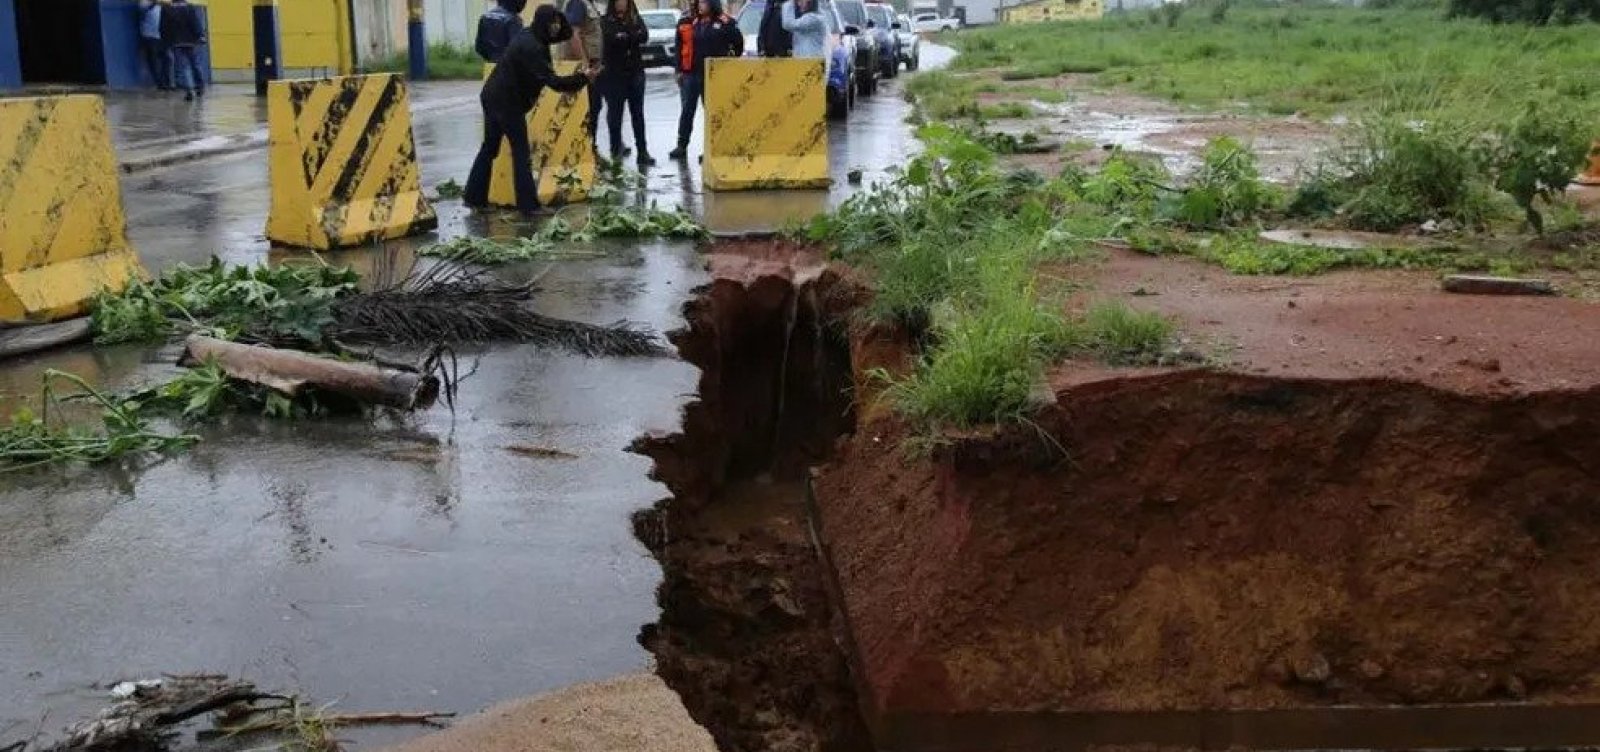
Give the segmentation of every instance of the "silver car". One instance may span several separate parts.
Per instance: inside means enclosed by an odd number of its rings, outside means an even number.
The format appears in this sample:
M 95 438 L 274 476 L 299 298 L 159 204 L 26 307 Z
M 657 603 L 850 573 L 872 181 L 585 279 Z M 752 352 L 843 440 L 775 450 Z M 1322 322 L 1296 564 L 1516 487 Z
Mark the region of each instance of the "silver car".
M 679 15 L 675 10 L 641 10 L 640 14 L 649 32 L 649 40 L 642 50 L 643 62 L 646 68 L 673 65 L 676 43 L 676 25 Z
M 895 17 L 899 27 L 894 30 L 900 41 L 900 60 L 908 71 L 916 71 L 920 65 L 920 47 L 921 35 L 916 30 L 913 23 L 909 17 L 903 14 Z

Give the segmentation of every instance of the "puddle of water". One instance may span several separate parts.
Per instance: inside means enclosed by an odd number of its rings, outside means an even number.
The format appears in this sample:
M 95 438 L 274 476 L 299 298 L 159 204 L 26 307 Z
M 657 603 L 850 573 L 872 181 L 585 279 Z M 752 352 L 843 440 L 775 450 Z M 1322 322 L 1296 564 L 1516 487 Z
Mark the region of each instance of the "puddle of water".
M 462 350 L 467 379 L 454 417 L 443 408 L 401 419 L 271 422 L 243 416 L 205 430 L 205 441 L 189 453 L 144 467 L 57 471 L 0 480 L 0 728 L 33 726 L 48 708 L 47 731 L 104 704 L 96 683 L 169 671 L 219 671 L 249 678 L 269 688 L 296 688 L 348 711 L 422 708 L 471 712 L 499 700 L 640 669 L 648 659 L 634 641 L 639 625 L 655 620 L 659 569 L 633 537 L 628 515 L 660 499 L 645 460 L 622 451 L 635 437 L 676 427 L 678 406 L 694 389 L 696 370 L 674 359 L 590 360 L 520 345 Z M 265 160 L 257 155 L 154 171 L 124 180 L 131 235 L 152 272 L 217 256 L 230 263 L 253 264 L 310 258 L 309 254 L 270 248 L 261 235 L 268 201 Z M 535 308 L 549 315 L 600 323 L 626 319 L 667 331 L 680 324 L 679 306 L 704 279 L 699 253 L 685 243 L 622 243 L 600 258 L 506 268 L 510 277 L 539 279 Z M 842 177 L 852 167 L 880 177 L 917 148 L 903 122 L 908 105 L 891 92 L 868 101 L 848 126 L 830 132 L 836 184 L 832 191 L 710 194 L 699 187 L 698 166 L 664 163 L 649 175 L 646 199 L 695 210 L 721 231 L 771 230 L 839 202 L 853 190 Z M 67 369 L 109 388 L 123 388 L 170 374 L 177 349 L 81 348 L 10 362 L 0 369 L 0 395 L 13 401 L 34 393 L 43 367 Z M 419 119 L 416 130 L 426 191 L 448 178 L 463 181 L 481 132 L 476 111 Z M 663 158 L 676 127 L 677 97 L 668 78 L 653 76 L 647 108 L 653 149 Z M 442 202 L 439 237 L 526 231 L 500 218 L 470 216 L 455 202 Z M 364 249 L 322 255 L 371 277 L 385 265 L 386 255 Z M 407 266 L 427 236 L 385 244 L 396 265 Z M 531 457 L 506 450 L 516 445 L 549 447 L 574 456 Z

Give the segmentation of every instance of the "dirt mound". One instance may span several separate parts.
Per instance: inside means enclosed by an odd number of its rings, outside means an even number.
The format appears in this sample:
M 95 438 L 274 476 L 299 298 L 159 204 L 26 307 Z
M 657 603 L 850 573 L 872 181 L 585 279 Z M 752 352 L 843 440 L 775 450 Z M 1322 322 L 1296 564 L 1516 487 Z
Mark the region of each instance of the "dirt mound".
M 545 695 L 506 703 L 469 718 L 449 729 L 391 748 L 390 752 L 640 752 L 715 752 L 716 748 L 708 734 L 690 720 L 678 698 L 654 675 L 633 675 L 598 683 L 581 685 Z
M 1030 425 L 955 440 L 925 459 L 908 459 L 893 421 L 865 427 L 820 474 L 816 490 L 874 706 L 878 712 L 1057 709 L 1259 708 L 1303 704 L 1465 702 L 1503 698 L 1598 699 L 1600 565 L 1599 388 L 1519 397 L 1456 394 L 1417 384 L 1372 380 L 1281 379 L 1188 370 L 1101 378 L 1068 388 Z

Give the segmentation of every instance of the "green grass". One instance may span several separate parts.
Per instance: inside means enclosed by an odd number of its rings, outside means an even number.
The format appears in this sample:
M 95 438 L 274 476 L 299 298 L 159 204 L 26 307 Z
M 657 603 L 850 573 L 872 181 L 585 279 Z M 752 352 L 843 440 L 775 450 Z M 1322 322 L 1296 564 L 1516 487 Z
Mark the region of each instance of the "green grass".
M 1274 113 L 1304 112 L 1319 115 L 1369 113 L 1458 116 L 1491 121 L 1514 118 L 1528 99 L 1573 102 L 1594 122 L 1600 113 L 1600 45 L 1594 44 L 1596 26 L 1525 27 L 1446 19 L 1443 6 L 1366 9 L 1299 3 L 1268 6 L 1235 4 L 1219 23 L 1203 12 L 1184 12 L 1172 27 L 1143 13 L 1129 13 L 1096 22 L 1068 22 L 972 30 L 947 37 L 961 52 L 954 65 L 959 70 L 1000 68 L 1007 78 L 1035 78 L 1073 70 L 1096 70 L 1098 82 L 1210 107 L 1245 102 Z
M 428 54 L 428 69 L 430 78 L 435 79 L 468 80 L 478 80 L 483 77 L 484 63 L 470 47 L 441 42 L 429 45 Z M 406 73 L 409 69 L 409 59 L 407 53 L 403 51 L 380 61 L 372 67 L 372 72 L 395 73 Z
M 1136 310 L 1119 301 L 1106 301 L 1091 307 L 1082 318 L 1068 327 L 1068 338 L 1072 349 L 1091 354 L 1106 362 L 1117 365 L 1138 365 L 1158 363 L 1171 345 L 1176 327 L 1171 319 L 1154 312 Z

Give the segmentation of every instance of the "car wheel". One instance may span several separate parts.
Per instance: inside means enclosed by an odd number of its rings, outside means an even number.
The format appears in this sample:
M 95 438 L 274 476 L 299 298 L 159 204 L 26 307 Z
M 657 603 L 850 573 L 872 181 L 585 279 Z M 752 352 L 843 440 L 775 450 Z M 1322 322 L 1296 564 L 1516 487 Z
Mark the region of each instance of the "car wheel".
M 843 120 L 847 118 L 849 111 L 849 95 L 846 93 L 836 92 L 830 89 L 827 101 L 827 117 L 832 120 Z
M 920 53 L 916 54 L 907 62 L 907 71 L 917 71 L 920 65 Z

